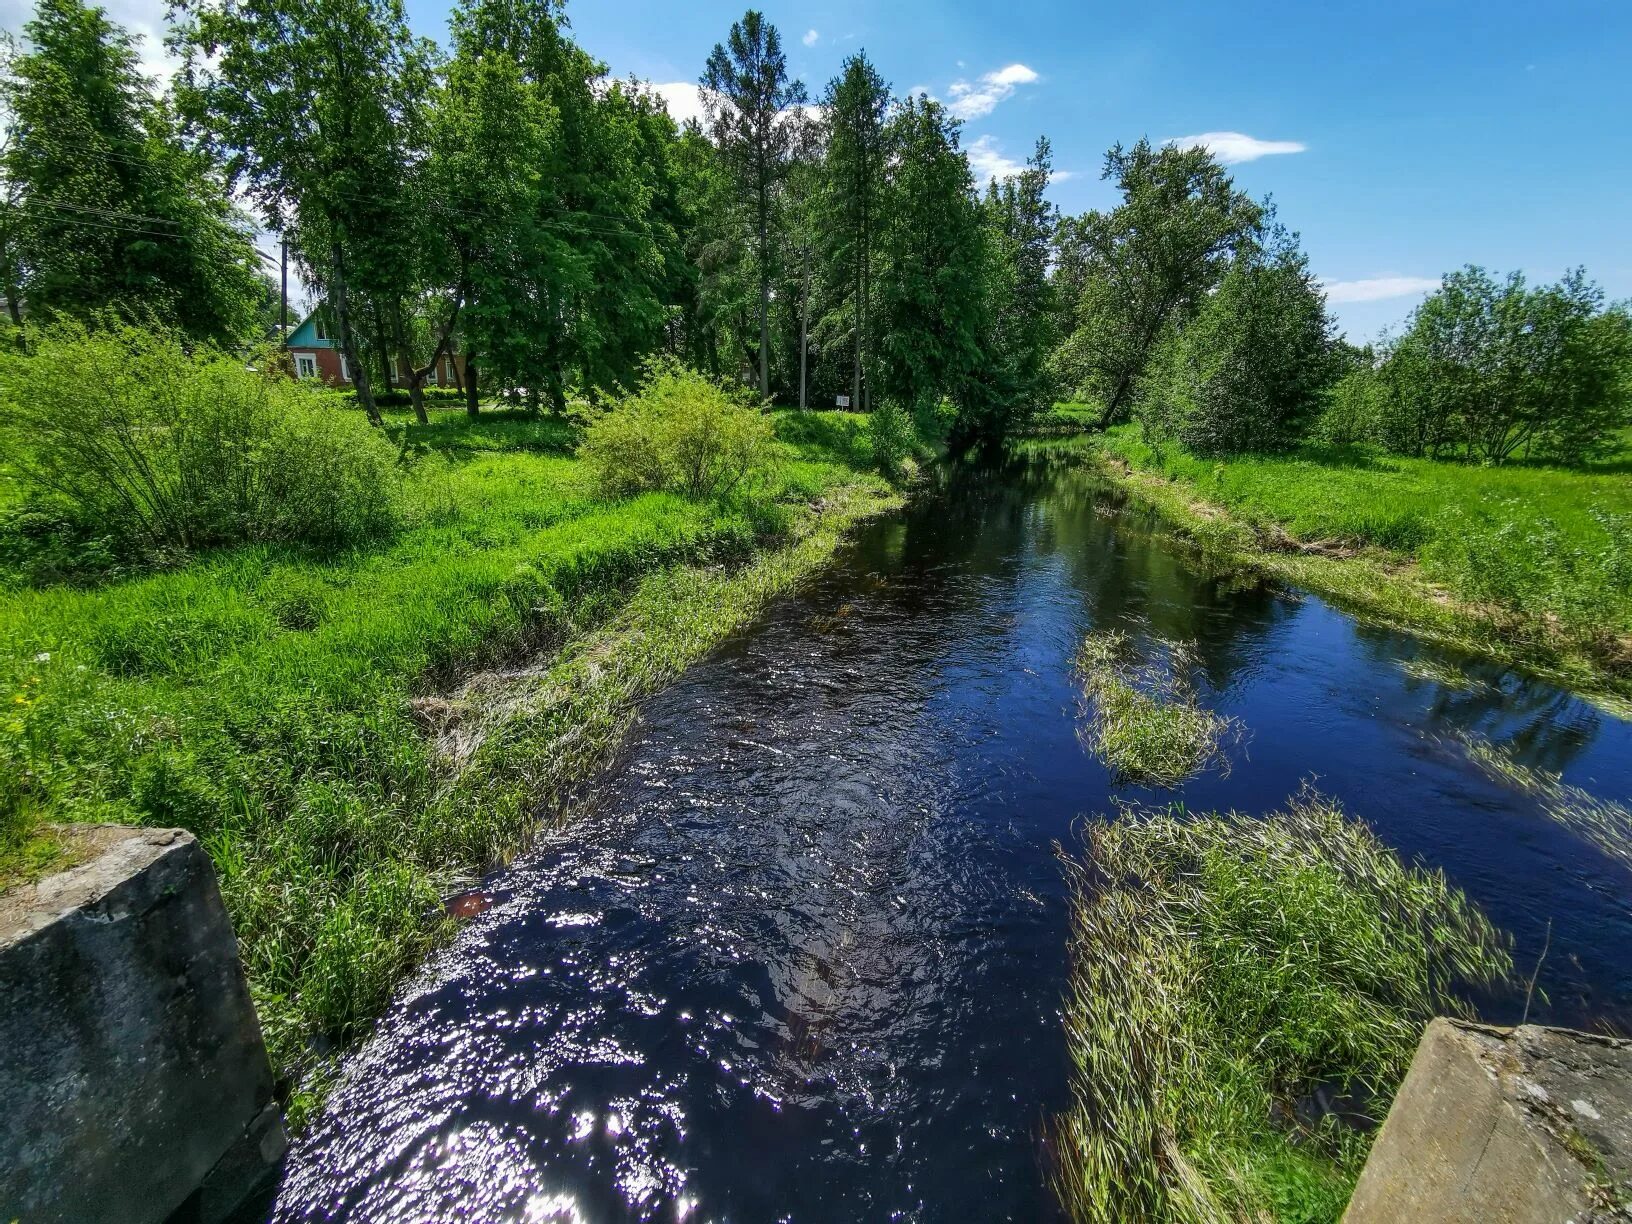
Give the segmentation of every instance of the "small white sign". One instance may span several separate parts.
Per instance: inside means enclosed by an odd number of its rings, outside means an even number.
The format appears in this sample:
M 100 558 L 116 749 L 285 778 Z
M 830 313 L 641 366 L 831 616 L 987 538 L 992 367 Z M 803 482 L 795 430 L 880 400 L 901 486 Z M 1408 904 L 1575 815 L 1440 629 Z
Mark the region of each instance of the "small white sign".
M 836 406 L 841 409 L 849 409 L 851 402 L 851 397 L 847 395 L 838 395 L 836 398 Z

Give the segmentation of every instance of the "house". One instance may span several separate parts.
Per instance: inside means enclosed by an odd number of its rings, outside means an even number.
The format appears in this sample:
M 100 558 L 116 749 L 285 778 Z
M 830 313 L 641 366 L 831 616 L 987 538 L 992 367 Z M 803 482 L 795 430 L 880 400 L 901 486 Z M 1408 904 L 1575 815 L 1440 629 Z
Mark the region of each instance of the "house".
M 330 386 L 350 386 L 352 381 L 348 363 L 331 331 L 332 323 L 325 308 L 320 306 L 289 332 L 287 347 L 295 374 L 301 378 L 320 378 Z M 424 386 L 459 387 L 463 385 L 464 356 L 457 353 L 444 353 L 425 380 Z M 391 385 L 406 388 L 410 375 L 401 359 L 393 359 Z

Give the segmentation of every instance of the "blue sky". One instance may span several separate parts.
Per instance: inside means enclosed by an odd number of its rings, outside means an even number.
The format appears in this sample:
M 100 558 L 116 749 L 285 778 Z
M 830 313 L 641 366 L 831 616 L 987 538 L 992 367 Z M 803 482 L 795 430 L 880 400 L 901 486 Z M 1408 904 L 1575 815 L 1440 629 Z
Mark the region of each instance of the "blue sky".
M 1014 0 L 1007 4 L 800 0 L 763 9 L 783 34 L 792 67 L 816 96 L 847 54 L 863 47 L 898 92 L 922 88 L 968 115 L 964 140 L 981 172 L 999 172 L 1024 158 L 1040 133 L 1052 139 L 1060 177 L 1051 194 L 1068 212 L 1108 205 L 1115 196 L 1098 177 L 1103 153 L 1112 143 L 1218 134 L 1211 141 L 1247 191 L 1275 197 L 1283 222 L 1301 232 L 1315 272 L 1330 283 L 1331 307 L 1350 337 L 1361 340 L 1403 319 L 1440 274 L 1470 261 L 1549 280 L 1580 263 L 1617 299 L 1632 295 L 1632 0 L 1335 3 L 1331 0 L 1096 3 Z M 567 8 L 577 40 L 619 75 L 634 74 L 662 87 L 677 112 L 695 104 L 693 88 L 709 50 L 743 10 L 715 0 L 580 0 Z M 147 55 L 157 69 L 165 0 L 105 0 L 113 18 L 150 37 Z M 408 0 L 411 21 L 426 36 L 446 37 L 447 0 Z M 0 27 L 19 29 L 32 0 L 0 0 Z

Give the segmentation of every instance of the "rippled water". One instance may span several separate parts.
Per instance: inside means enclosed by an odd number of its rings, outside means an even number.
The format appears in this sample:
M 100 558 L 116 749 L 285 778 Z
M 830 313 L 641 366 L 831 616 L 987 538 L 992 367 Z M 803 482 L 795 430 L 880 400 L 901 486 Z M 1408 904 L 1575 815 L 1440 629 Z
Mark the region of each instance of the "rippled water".
M 1059 1027 L 1067 919 L 1055 842 L 1075 843 L 1077 821 L 1126 801 L 1171 798 L 1121 787 L 1082 750 L 1069 655 L 1093 625 L 1196 643 L 1205 700 L 1248 727 L 1230 771 L 1194 779 L 1178 796 L 1191 807 L 1268 811 L 1312 777 L 1403 851 L 1443 867 L 1515 935 L 1526 964 L 1553 930 L 1532 1019 L 1581 1024 L 1624 1017 L 1632 1000 L 1632 874 L 1542 815 L 1534 798 L 1486 778 L 1447 737 L 1464 729 L 1510 743 L 1521 757 L 1607 798 L 1632 796 L 1632 728 L 1562 693 L 1484 664 L 1461 664 L 1483 687 L 1467 693 L 1410 677 L 1399 664 L 1428 651 L 1405 636 L 1364 628 L 1318 601 L 1205 577 L 1082 469 L 1039 459 L 953 478 L 945 492 L 865 531 L 827 575 L 653 700 L 588 811 L 486 885 L 493 900 L 402 996 L 349 1066 L 325 1113 L 296 1148 L 273 1215 L 276 1220 L 1044 1220 L 1056 1211 L 1046 1184 L 1048 1118 L 1065 1104 L 1066 1056 Z M 1514 1019 L 1515 1001 L 1496 1000 L 1491 1019 Z

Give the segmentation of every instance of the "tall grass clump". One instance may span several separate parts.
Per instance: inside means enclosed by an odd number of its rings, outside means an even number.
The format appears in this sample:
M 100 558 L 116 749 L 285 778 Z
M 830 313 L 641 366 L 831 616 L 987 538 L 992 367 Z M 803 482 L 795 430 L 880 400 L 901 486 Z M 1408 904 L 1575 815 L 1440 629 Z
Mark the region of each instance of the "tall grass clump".
M 307 388 L 275 372 L 258 372 L 238 357 L 203 346 L 188 348 L 161 330 L 121 325 L 94 330 L 67 323 L 34 330 L 28 352 L 8 354 L 0 365 L 0 430 L 21 495 L 23 530 L 34 523 L 37 535 L 105 539 L 114 556 L 133 561 L 245 541 L 333 547 L 384 534 L 395 525 L 396 451 L 360 417 L 325 405 Z
M 1519 760 L 1510 745 L 1499 744 L 1472 733 L 1463 732 L 1455 736 L 1470 759 L 1491 778 L 1538 798 L 1549 818 L 1589 842 L 1628 870 L 1632 870 L 1632 809 L 1621 803 L 1600 797 L 1564 781 L 1559 773 L 1528 765 Z
M 579 454 L 588 464 L 601 492 L 613 498 L 660 490 L 677 492 L 694 499 L 721 499 L 765 481 L 776 458 L 772 421 L 755 406 L 699 373 L 669 359 L 653 362 L 640 389 L 588 426 Z
M 1435 1014 L 1469 1015 L 1458 985 L 1499 985 L 1513 972 L 1505 938 L 1441 873 L 1406 866 L 1360 822 L 1349 819 L 1330 801 L 1306 790 L 1269 817 L 1132 813 L 1091 826 L 1086 861 L 1066 860 L 1073 888 L 1072 975 L 1066 1014 L 1074 1102 L 1057 1127 L 1056 1186 L 1070 1214 L 1079 1221 L 1336 1221 L 1342 1211 L 1369 1144 L 1360 1131 L 1332 1117 L 1300 1124 L 1316 1094 L 1343 1093 L 1373 1119 L 1381 1117 L 1407 1068 L 1425 1022 Z
M 1170 647 L 1167 664 L 1138 662 L 1127 634 L 1112 630 L 1088 633 L 1075 655 L 1074 666 L 1093 711 L 1083 733 L 1084 744 L 1123 780 L 1160 787 L 1173 787 L 1214 761 L 1222 762 L 1221 743 L 1232 727 L 1231 720 L 1199 707 L 1186 679 L 1187 655 L 1181 646 Z

